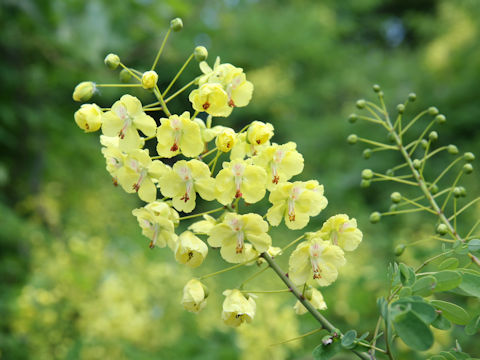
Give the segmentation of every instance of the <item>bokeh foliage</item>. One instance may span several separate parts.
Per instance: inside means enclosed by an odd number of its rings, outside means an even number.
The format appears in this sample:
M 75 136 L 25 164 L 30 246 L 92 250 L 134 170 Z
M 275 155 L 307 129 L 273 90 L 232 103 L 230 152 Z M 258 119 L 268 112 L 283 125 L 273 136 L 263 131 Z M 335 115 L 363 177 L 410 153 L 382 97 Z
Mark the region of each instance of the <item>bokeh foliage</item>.
M 195 45 L 206 45 L 212 62 L 217 54 L 225 61 L 243 67 L 256 89 L 251 105 L 234 113 L 226 125 L 237 126 L 256 119 L 273 123 L 276 129 L 275 142 L 295 141 L 305 158 L 305 178 L 317 178 L 325 187 L 330 206 L 310 225 L 314 230 L 329 216 L 342 211 L 358 219 L 366 239 L 334 285 L 325 292 L 329 316 L 343 327 L 372 331 L 376 320 L 375 296 L 381 295 L 386 283 L 385 270 L 396 244 L 422 239 L 434 226 L 419 217 L 393 218 L 373 228 L 367 221 L 370 211 L 388 208 L 390 188 L 359 189 L 361 168 L 386 168 L 393 159 L 386 156 L 374 156 L 368 161 L 346 145 L 345 137 L 351 130 L 346 120 L 356 98 L 369 94 L 371 83 L 380 83 L 392 107 L 412 90 L 420 96 L 415 106 L 436 105 L 449 120 L 439 135 L 444 144 L 455 142 L 462 151 L 480 152 L 478 85 L 480 78 L 480 8 L 475 0 L 384 1 L 378 0 L 319 1 L 295 0 L 154 1 L 4 0 L 0 3 L 0 21 L 2 25 L 0 81 L 0 279 L 0 359 L 40 358 L 140 358 L 238 359 L 249 358 L 307 358 L 319 339 L 314 336 L 289 345 L 269 346 L 312 329 L 316 325 L 307 315 L 297 320 L 289 309 L 295 299 L 280 294 L 260 297 L 258 316 L 254 323 L 235 332 L 219 324 L 221 298 L 212 296 L 205 312 L 196 317 L 183 311 L 179 303 L 183 284 L 190 278 L 189 272 L 174 262 L 168 251 L 150 251 L 130 211 L 139 205 L 136 199 L 111 186 L 96 135 L 84 136 L 72 120 L 77 106 L 70 97 L 74 85 L 83 80 L 115 82 L 117 77 L 101 65 L 107 52 L 117 52 L 125 63 L 144 70 L 150 63 L 172 16 L 184 18 L 185 29 L 171 38 L 159 68 L 160 82 L 166 84 Z M 443 331 L 440 346 L 451 347 L 457 337 L 468 353 L 479 355 L 479 343 L 463 343 L 462 331 L 455 329 L 451 335 Z M 246 272 L 209 281 L 212 294 L 241 281 Z M 414 263 L 437 243 L 424 243 L 418 250 L 408 249 L 403 258 Z M 120 95 L 114 90 L 104 89 L 95 101 L 107 107 Z M 194 65 L 182 77 L 184 83 L 199 73 Z M 211 254 L 205 273 L 220 266 Z M 174 110 L 180 111 L 187 95 L 174 103 Z M 472 178 L 468 190 L 478 192 L 478 186 Z M 465 304 L 471 311 L 478 312 L 478 303 Z M 275 243 L 286 243 L 279 230 Z M 419 354 L 404 354 L 405 358 L 423 357 Z M 470 218 L 479 218 L 479 208 Z M 282 286 L 274 281 L 272 288 Z

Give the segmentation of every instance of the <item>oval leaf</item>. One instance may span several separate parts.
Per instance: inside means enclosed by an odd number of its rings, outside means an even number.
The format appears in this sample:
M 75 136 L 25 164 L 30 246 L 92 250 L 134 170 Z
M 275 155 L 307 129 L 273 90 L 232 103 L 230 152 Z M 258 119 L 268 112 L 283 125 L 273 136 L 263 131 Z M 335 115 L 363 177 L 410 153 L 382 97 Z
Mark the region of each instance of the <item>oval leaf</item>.
M 404 305 L 409 304 L 411 309 L 424 323 L 429 324 L 433 322 L 437 318 L 437 314 L 434 307 L 420 298 L 420 300 L 410 297 L 405 297 L 407 298 L 402 298 L 393 303 L 392 307 L 399 305 Z
M 357 336 L 357 334 L 355 330 L 348 330 L 343 336 L 341 340 L 341 346 L 347 349 L 352 349 L 354 346 L 355 348 L 355 340 Z
M 418 295 L 424 297 L 428 296 L 432 294 L 435 288 L 436 284 L 436 279 L 432 276 L 426 276 L 422 278 L 421 278 L 416 281 L 412 287 L 412 292 L 414 295 Z
M 405 263 L 400 263 L 399 265 L 400 275 L 400 279 L 403 285 L 406 286 L 410 286 L 414 284 L 416 277 L 414 270 L 410 267 L 404 264 Z
M 412 311 L 408 311 L 396 316 L 393 324 L 398 335 L 403 341 L 403 342 L 414 350 L 423 351 L 428 349 L 432 346 L 434 338 L 428 326 Z
M 438 268 L 441 270 L 452 270 L 457 268 L 459 264 L 459 263 L 458 259 L 454 258 L 448 258 L 438 265 Z
M 460 285 L 462 281 L 462 277 L 460 273 L 455 271 L 446 270 L 438 272 L 433 275 L 436 280 L 436 285 L 434 291 L 438 292 L 450 290 Z
M 336 354 L 341 351 L 342 348 L 340 344 L 340 341 L 335 340 L 330 344 L 326 345 L 322 344 L 318 345 L 313 351 L 312 355 L 313 355 L 314 360 L 327 360 L 334 356 Z
M 476 334 L 480 329 L 480 314 L 476 316 L 472 318 L 472 319 L 467 325 L 465 328 L 465 333 L 470 336 Z
M 429 302 L 436 308 L 442 311 L 442 315 L 447 319 L 456 324 L 465 325 L 469 322 L 470 318 L 468 314 L 464 309 L 457 305 L 452 303 L 440 300 L 433 300 Z
M 443 330 L 447 330 L 451 328 L 451 322 L 444 317 L 440 314 L 439 313 L 437 317 L 431 324 L 432 326 L 438 329 Z
M 473 239 L 468 242 L 468 250 L 471 252 L 479 251 L 480 249 L 480 239 Z

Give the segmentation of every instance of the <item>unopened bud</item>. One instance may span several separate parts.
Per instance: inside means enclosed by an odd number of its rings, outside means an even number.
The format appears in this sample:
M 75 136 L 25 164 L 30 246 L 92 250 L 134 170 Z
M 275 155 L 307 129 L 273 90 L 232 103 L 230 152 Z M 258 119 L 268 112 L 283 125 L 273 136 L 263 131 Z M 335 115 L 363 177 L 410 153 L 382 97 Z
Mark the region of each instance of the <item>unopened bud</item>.
M 126 83 L 130 81 L 132 76 L 132 74 L 126 69 L 122 69 L 119 74 L 120 81 L 124 83 Z
M 75 101 L 80 102 L 84 102 L 90 100 L 94 93 L 96 89 L 95 83 L 94 83 L 90 81 L 85 81 L 87 82 L 82 82 L 78 84 L 75 88 L 72 96 Z
M 430 189 L 431 193 L 434 194 L 438 193 L 439 189 L 437 185 L 435 183 Z
M 217 147 L 220 151 L 225 153 L 230 151 L 234 145 L 236 140 L 236 135 L 233 129 L 227 128 L 225 128 L 217 137 L 215 143 Z
M 383 91 L 379 91 L 378 94 L 379 97 L 383 97 L 384 96 L 384 92 Z
M 371 180 L 373 177 L 373 173 L 371 169 L 364 169 L 361 174 L 362 178 L 362 179 L 367 180 Z
M 426 149 L 428 145 L 428 141 L 426 139 L 422 139 L 420 145 L 421 143 L 422 148 L 425 149 Z
M 362 109 L 365 108 L 366 104 L 366 101 L 362 99 L 361 99 L 356 102 L 356 106 L 358 109 Z
M 86 132 L 94 132 L 99 130 L 102 124 L 102 110 L 95 104 L 83 104 L 80 109 L 75 112 L 74 117 L 76 123 L 80 128 Z
M 196 46 L 194 50 L 194 56 L 196 60 L 196 61 L 200 62 L 206 60 L 208 56 L 208 52 L 206 48 L 203 46 Z
M 358 136 L 356 134 L 352 134 L 347 137 L 347 142 L 352 145 L 357 143 L 358 140 Z
M 439 235 L 443 235 L 447 234 L 448 230 L 448 227 L 444 224 L 442 223 L 437 226 L 436 231 Z
M 358 117 L 356 114 L 351 114 L 348 119 L 349 122 L 351 123 L 355 123 L 357 121 Z
M 394 192 L 391 194 L 391 198 L 392 202 L 397 203 L 399 203 L 402 199 L 402 195 L 398 192 Z
M 394 252 L 396 256 L 401 256 L 405 250 L 406 249 L 406 245 L 404 244 L 400 244 L 396 246 Z
M 118 67 L 120 63 L 120 59 L 118 55 L 111 53 L 105 57 L 104 62 L 107 66 L 109 69 L 114 70 Z
M 369 159 L 371 157 L 372 151 L 370 148 L 368 148 L 363 151 L 363 156 L 365 159 Z
M 453 193 L 454 197 L 458 198 L 461 197 L 462 192 L 460 188 L 459 187 L 455 187 L 453 190 Z
M 440 114 L 436 116 L 435 119 L 438 124 L 444 124 L 446 121 L 446 117 L 442 114 Z
M 461 197 L 466 197 L 467 193 L 465 187 L 461 186 L 459 186 L 460 192 Z
M 376 84 L 372 87 L 374 91 L 374 92 L 378 93 L 381 89 L 380 85 Z
M 416 99 L 416 95 L 415 93 L 411 93 L 408 95 L 408 99 L 410 102 L 414 102 Z
M 397 106 L 397 110 L 399 114 L 403 114 L 405 109 L 405 108 L 404 104 L 398 104 Z
M 371 181 L 370 180 L 366 180 L 362 179 L 360 185 L 362 188 L 366 188 L 370 186 L 371 185 Z
M 469 163 L 465 164 L 464 163 L 463 170 L 466 174 L 471 174 L 473 171 L 473 166 Z
M 398 207 L 397 204 L 391 204 L 389 208 L 389 212 L 393 212 L 397 210 Z
M 471 152 L 466 152 L 464 155 L 464 157 L 465 161 L 470 162 L 474 161 L 475 159 L 475 155 Z
M 386 171 L 386 175 L 392 177 L 393 177 L 395 173 L 393 169 L 389 169 Z
M 430 132 L 429 136 L 429 140 L 433 142 L 437 140 L 438 140 L 438 133 L 435 131 L 431 131 L 433 132 Z
M 393 132 L 389 132 L 391 133 L 388 133 L 387 138 L 390 143 L 395 143 L 395 136 Z
M 429 115 L 434 116 L 438 115 L 439 114 L 439 110 L 435 107 L 431 106 L 433 107 L 429 107 L 428 111 Z
M 378 212 L 374 212 L 372 213 L 371 214 L 369 219 L 372 224 L 377 223 L 379 222 L 381 218 L 381 214 Z
M 176 18 L 170 21 L 170 27 L 173 31 L 177 32 L 181 30 L 182 30 L 183 26 L 183 22 L 181 18 Z
M 152 71 L 147 71 L 143 73 L 141 81 L 142 83 L 142 87 L 145 89 L 152 89 L 156 86 L 158 79 L 158 75 L 155 71 L 151 70 Z
M 414 159 L 413 162 L 413 167 L 418 170 L 419 169 L 421 168 L 422 164 L 421 160 L 417 159 Z
M 458 148 L 456 148 L 458 147 L 452 144 L 450 144 L 447 149 L 449 153 L 449 154 L 454 155 L 458 154 L 459 152 Z

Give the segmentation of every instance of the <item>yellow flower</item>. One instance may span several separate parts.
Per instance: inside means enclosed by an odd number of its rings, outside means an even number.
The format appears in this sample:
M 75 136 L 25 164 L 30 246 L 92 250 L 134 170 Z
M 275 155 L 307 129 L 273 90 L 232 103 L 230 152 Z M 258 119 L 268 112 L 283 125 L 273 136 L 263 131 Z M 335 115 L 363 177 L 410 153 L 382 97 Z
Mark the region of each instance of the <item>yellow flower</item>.
M 273 204 L 267 213 L 267 219 L 271 225 L 275 226 L 279 225 L 284 216 L 286 226 L 292 230 L 304 228 L 308 223 L 310 217 L 318 215 L 326 206 L 328 202 L 323 195 L 323 185 L 319 185 L 316 180 L 311 180 L 306 182 L 287 182 L 279 184 L 270 194 L 269 201 Z
M 230 160 L 238 159 L 243 160 L 246 156 L 251 157 L 256 155 L 271 144 L 268 141 L 263 144 L 259 145 L 256 143 L 251 143 L 247 141 L 247 135 L 244 131 L 244 133 L 238 134 L 236 140 L 235 145 L 234 145 L 230 154 Z
M 272 242 L 271 237 L 267 234 L 268 228 L 268 223 L 262 219 L 260 215 L 251 213 L 242 215 L 235 213 L 229 213 L 224 217 L 223 222 L 213 227 L 210 231 L 208 241 L 209 245 L 213 247 L 221 247 L 221 256 L 227 261 L 233 263 L 238 263 L 245 262 L 249 260 L 253 260 L 258 254 L 268 250 Z
M 235 143 L 236 137 L 235 131 L 233 129 L 229 128 L 224 128 L 219 134 L 216 139 L 215 143 L 218 149 L 223 152 L 228 152 L 231 150 Z
M 199 86 L 208 83 L 217 83 L 221 85 L 228 95 L 228 105 L 231 107 L 242 107 L 248 105 L 251 99 L 253 91 L 253 84 L 247 80 L 242 68 L 236 67 L 228 63 L 220 64 L 220 59 L 218 56 L 212 70 L 205 61 L 200 63 L 200 68 L 204 74 L 199 80 Z
M 304 160 L 302 155 L 296 151 L 296 144 L 293 142 L 289 142 L 282 145 L 273 144 L 265 148 L 256 156 L 253 159 L 254 164 L 260 166 L 266 170 L 268 175 L 267 186 L 268 190 L 273 190 L 276 184 L 287 181 L 292 177 L 302 172 L 304 165 Z
M 204 111 L 213 116 L 226 117 L 230 115 L 232 111 L 232 107 L 228 105 L 228 95 L 220 84 L 213 84 L 207 83 L 192 91 L 189 96 L 189 99 L 192 104 L 193 108 L 197 111 L 203 112 Z
M 202 140 L 205 144 L 211 141 L 215 138 L 225 129 L 227 129 L 226 127 L 218 125 L 213 127 L 207 128 L 203 120 L 199 118 L 195 118 L 193 121 L 199 125 L 201 134 Z M 208 117 L 212 117 L 210 114 Z
M 362 240 L 363 234 L 357 227 L 356 219 L 349 219 L 348 215 L 344 214 L 339 214 L 329 218 L 323 225 L 321 229 L 316 233 L 311 234 L 321 236 L 322 239 L 331 241 L 332 244 L 340 246 L 344 251 L 352 251 L 356 249 Z
M 159 179 L 160 190 L 164 196 L 173 198 L 173 205 L 178 211 L 190 212 L 195 208 L 196 192 L 204 199 L 211 202 L 215 197 L 214 188 L 215 181 L 210 176 L 210 170 L 206 164 L 196 159 L 188 161 L 183 160 L 177 161 L 169 171 Z
M 190 267 L 193 268 L 200 266 L 206 257 L 208 253 L 208 249 L 207 245 L 190 231 L 184 231 L 178 238 L 176 245 L 175 253 L 175 257 L 176 261 L 182 264 L 185 264 Z
M 204 144 L 201 137 L 200 128 L 198 124 L 190 119 L 190 115 L 189 112 L 185 112 L 181 115 L 172 115 L 168 118 L 161 118 L 161 124 L 157 131 L 157 138 L 158 142 L 157 147 L 157 152 L 160 156 L 168 158 L 172 157 L 181 152 L 184 155 L 188 157 L 196 157 L 204 150 Z
M 314 307 L 315 309 L 320 310 L 326 310 L 327 306 L 324 300 L 323 296 L 320 291 L 315 288 L 312 288 L 310 292 L 312 293 L 307 295 L 308 289 L 305 295 L 307 296 L 305 296 L 310 302 Z M 295 313 L 298 315 L 302 315 L 308 312 L 308 311 L 305 307 L 301 302 L 297 300 L 296 304 L 294 306 Z
M 193 313 L 197 313 L 203 309 L 207 303 L 206 299 L 208 296 L 208 290 L 200 281 L 196 279 L 191 279 L 185 286 L 183 290 L 183 296 L 181 302 L 186 310 Z
M 237 160 L 223 163 L 223 168 L 217 175 L 215 181 L 215 190 L 218 201 L 224 205 L 231 203 L 236 198 L 242 197 L 247 203 L 254 203 L 259 201 L 264 197 L 266 190 L 266 173 L 264 169 L 256 165 L 252 165 L 250 161 Z
M 149 245 L 151 249 L 156 246 L 163 247 L 168 246 L 174 250 L 177 239 L 177 236 L 174 231 L 175 225 L 177 225 L 179 221 L 179 215 L 168 203 L 160 201 L 156 201 L 146 205 L 145 207 L 132 210 L 132 214 L 137 217 L 139 224 L 142 229 L 142 234 L 151 240 Z
M 203 215 L 203 220 L 198 221 L 192 224 L 188 227 L 188 229 L 195 233 L 207 234 L 208 235 L 211 229 L 216 225 L 217 225 L 217 220 L 211 216 L 209 215 Z
M 273 126 L 269 123 L 265 123 L 258 121 L 253 121 L 249 127 L 247 131 L 247 138 L 250 144 L 262 145 L 263 144 L 270 140 L 274 133 L 273 130 L 274 130 Z
M 88 101 L 93 95 L 96 90 L 96 88 L 95 83 L 94 83 L 90 81 L 85 81 L 87 82 L 82 82 L 78 84 L 75 88 L 72 96 L 75 101 L 80 102 Z
M 147 136 L 151 136 L 155 135 L 157 127 L 154 119 L 143 112 L 142 105 L 137 98 L 130 95 L 123 95 L 120 100 L 114 103 L 111 110 L 104 113 L 103 118 L 102 131 L 105 136 L 116 136 L 120 137 L 119 146 L 121 150 L 126 151 L 137 149 L 143 146 L 143 142 L 137 130 L 139 130 Z
M 123 189 L 129 193 L 137 192 L 141 200 L 148 202 L 156 201 L 157 189 L 154 181 L 157 182 L 160 177 L 167 173 L 170 168 L 158 160 L 152 161 L 147 150 L 135 149 L 128 153 L 124 160 L 124 165 L 118 172 L 118 180 Z
M 95 104 L 83 104 L 80 109 L 75 112 L 74 117 L 76 123 L 80 128 L 86 132 L 94 132 L 100 129 L 102 122 L 102 110 Z
M 253 319 L 255 315 L 256 307 L 255 300 L 250 296 L 245 297 L 239 290 L 236 289 L 232 290 L 225 290 L 223 293 L 226 297 L 223 304 L 222 319 L 226 325 L 236 327 L 240 325 L 245 322 L 250 323 Z
M 151 70 L 152 71 L 147 71 L 143 73 L 141 81 L 143 89 L 153 89 L 157 83 L 158 79 L 158 75 L 155 71 Z
M 318 285 L 323 286 L 329 285 L 335 281 L 338 275 L 337 268 L 345 264 L 344 254 L 341 248 L 326 241 L 315 239 L 300 243 L 292 254 L 289 259 L 289 278 L 297 285 L 302 285 L 306 283 L 311 283 L 315 281 Z
M 100 135 L 100 141 L 103 146 L 101 151 L 104 156 L 106 160 L 106 169 L 111 175 L 113 179 L 115 187 L 118 184 L 118 180 L 117 178 L 119 169 L 123 167 L 125 159 L 125 154 L 118 148 L 119 138 L 117 137 L 108 137 L 104 135 Z

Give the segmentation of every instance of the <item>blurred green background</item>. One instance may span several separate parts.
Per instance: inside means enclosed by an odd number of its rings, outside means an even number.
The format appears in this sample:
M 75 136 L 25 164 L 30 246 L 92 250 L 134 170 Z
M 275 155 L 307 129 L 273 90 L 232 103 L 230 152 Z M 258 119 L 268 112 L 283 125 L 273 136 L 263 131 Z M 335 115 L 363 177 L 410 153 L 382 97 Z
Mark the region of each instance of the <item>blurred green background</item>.
M 185 312 L 180 304 L 182 287 L 194 274 L 175 262 L 169 249 L 150 250 L 130 210 L 141 205 L 137 197 L 112 186 L 96 134 L 82 134 L 72 119 L 79 105 L 70 98 L 75 85 L 81 81 L 116 82 L 117 74 L 103 66 L 103 57 L 110 52 L 118 53 L 123 62 L 140 70 L 148 69 L 172 17 L 181 16 L 185 29 L 172 35 L 157 70 L 164 87 L 197 44 L 208 47 L 210 64 L 216 57 L 244 68 L 256 91 L 249 107 L 238 109 L 223 123 L 238 128 L 253 120 L 269 121 L 275 126 L 275 142 L 295 141 L 305 158 L 305 170 L 299 179 L 317 178 L 325 187 L 330 206 L 310 223 L 308 230 L 317 229 L 327 217 L 340 212 L 357 218 L 365 239 L 358 251 L 347 255 L 348 262 L 336 284 L 323 290 L 329 308 L 325 314 L 343 329 L 355 328 L 360 332 L 373 331 L 377 316 L 375 297 L 386 294 L 385 270 L 397 243 L 409 243 L 425 238 L 433 230 L 433 222 L 419 216 L 396 217 L 374 226 L 368 223 L 369 212 L 388 209 L 390 192 L 398 189 L 385 185 L 360 190 L 360 170 L 367 167 L 384 172 L 397 159 L 381 152 L 364 161 L 359 148 L 348 147 L 344 138 L 352 131 L 386 141 L 382 132 L 363 125 L 350 125 L 346 120 L 358 97 L 373 98 L 372 83 L 381 84 L 390 110 L 413 90 L 419 98 L 408 114 L 435 104 L 449 120 L 439 131 L 441 144 L 456 143 L 461 150 L 479 153 L 480 3 L 475 0 L 324 0 L 217 0 L 110 1 L 50 0 L 0 0 L 0 190 L 0 359 L 308 359 L 319 338 L 315 336 L 282 345 L 272 345 L 314 329 L 317 324 L 307 315 L 298 318 L 291 309 L 295 300 L 286 293 L 258 297 L 256 321 L 233 331 L 220 323 L 222 290 L 236 286 L 255 269 L 243 269 L 205 281 L 211 292 L 206 309 L 198 315 Z M 467 352 L 480 356 L 480 345 L 457 329 L 439 332 L 433 352 L 454 346 L 457 338 Z M 414 264 L 441 245 L 428 242 L 406 251 L 401 260 Z M 104 89 L 92 100 L 107 108 L 122 94 L 118 89 Z M 249 288 L 281 288 L 269 272 L 250 284 Z M 205 274 L 225 266 L 213 253 L 195 274 Z M 274 233 L 274 244 L 285 244 L 299 235 L 281 228 Z M 200 73 L 196 64 L 191 64 L 180 79 L 179 87 Z M 172 104 L 177 113 L 186 110 L 188 93 Z M 466 182 L 470 193 L 478 193 L 478 172 Z M 461 300 L 471 312 L 479 312 L 478 300 Z M 410 354 L 398 343 L 404 359 L 424 358 L 425 354 Z M 464 218 L 467 225 L 480 214 L 478 207 Z M 152 97 L 134 92 L 146 102 Z M 286 256 L 278 261 L 286 268 Z M 352 358 L 349 353 L 337 358 Z M 257 207 L 263 212 L 268 204 Z

